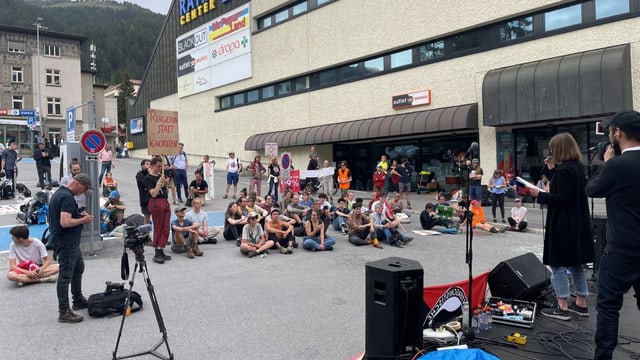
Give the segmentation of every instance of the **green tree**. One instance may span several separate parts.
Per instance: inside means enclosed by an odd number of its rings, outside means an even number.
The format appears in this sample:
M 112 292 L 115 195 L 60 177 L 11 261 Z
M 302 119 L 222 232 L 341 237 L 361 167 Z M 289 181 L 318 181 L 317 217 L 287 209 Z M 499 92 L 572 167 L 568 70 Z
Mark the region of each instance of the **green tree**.
M 129 120 L 126 115 L 126 103 L 127 99 L 133 96 L 134 92 L 134 87 L 129 74 L 125 72 L 124 74 L 124 78 L 120 85 L 118 93 L 117 105 L 118 111 L 118 124 L 123 123 L 127 124 L 127 127 L 129 127 Z

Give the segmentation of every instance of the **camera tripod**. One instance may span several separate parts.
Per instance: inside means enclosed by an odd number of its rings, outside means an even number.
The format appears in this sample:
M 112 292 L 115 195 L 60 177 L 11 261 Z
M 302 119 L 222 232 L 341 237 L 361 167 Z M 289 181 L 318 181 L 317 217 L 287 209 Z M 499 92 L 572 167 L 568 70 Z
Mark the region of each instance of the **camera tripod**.
M 125 306 L 129 307 L 131 293 L 134 283 L 135 275 L 138 268 L 143 277 L 151 302 L 159 329 L 162 334 L 162 339 L 152 346 L 149 350 L 124 356 L 117 355 L 119 345 L 121 338 L 125 320 L 127 316 L 128 311 L 124 310 L 122 317 L 116 344 L 113 353 L 113 360 L 122 359 L 126 359 L 146 355 L 151 355 L 164 360 L 173 360 L 174 356 L 169 347 L 167 336 L 167 331 L 162 317 L 153 286 L 150 279 L 144 255 L 144 248 L 141 246 L 133 249 L 135 256 L 135 266 L 129 282 L 129 293 L 125 302 Z M 168 355 L 159 354 L 156 350 L 164 344 L 165 344 Z

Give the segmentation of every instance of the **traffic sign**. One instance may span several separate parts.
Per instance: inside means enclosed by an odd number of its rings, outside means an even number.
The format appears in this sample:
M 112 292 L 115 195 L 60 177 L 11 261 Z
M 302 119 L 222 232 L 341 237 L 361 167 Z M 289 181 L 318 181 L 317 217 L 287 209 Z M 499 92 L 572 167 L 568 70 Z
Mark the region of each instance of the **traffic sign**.
M 286 170 L 290 168 L 291 164 L 291 157 L 290 153 L 286 152 L 282 154 L 281 159 L 281 165 L 284 170 Z
M 67 141 L 74 141 L 75 139 L 75 129 L 76 125 L 75 114 L 75 108 L 69 108 L 67 111 L 66 132 L 67 130 Z
M 80 143 L 83 150 L 90 154 L 97 154 L 103 150 L 106 145 L 106 140 L 104 136 L 100 131 L 94 130 L 88 130 L 82 134 Z
M 35 116 L 28 116 L 27 119 L 27 123 L 28 125 L 32 125 L 35 126 L 36 124 L 36 120 Z

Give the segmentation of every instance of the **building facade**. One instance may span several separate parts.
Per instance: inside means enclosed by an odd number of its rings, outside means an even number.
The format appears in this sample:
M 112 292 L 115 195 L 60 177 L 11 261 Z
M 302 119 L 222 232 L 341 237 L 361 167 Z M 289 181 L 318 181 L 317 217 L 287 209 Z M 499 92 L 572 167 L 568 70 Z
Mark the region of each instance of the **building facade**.
M 82 104 L 81 81 L 81 46 L 87 39 L 86 37 L 39 30 L 40 55 L 38 59 L 38 31 L 34 28 L 24 28 L 0 25 L 0 142 L 5 143 L 10 139 L 17 140 L 21 154 L 30 155 L 38 135 L 43 134 L 51 140 L 66 138 L 66 107 Z M 83 117 L 79 114 L 78 120 L 81 127 Z M 43 105 L 38 113 L 39 103 Z M 41 116 L 44 128 L 40 122 L 39 116 Z
M 243 160 L 251 160 L 256 153 L 264 156 L 265 143 L 277 143 L 280 152 L 289 151 L 297 168 L 306 168 L 309 147 L 314 145 L 321 158 L 336 162 L 347 160 L 354 175 L 354 188 L 365 189 L 380 155 L 386 154 L 392 159 L 408 158 L 413 168 L 430 172 L 442 185 L 460 182 L 467 161 L 459 162 L 473 141 L 479 142 L 481 165 L 489 175 L 496 167 L 537 182 L 550 137 L 565 130 L 572 133 L 581 146 L 586 164 L 592 157 L 588 150 L 606 137 L 596 133 L 596 123 L 618 111 L 637 107 L 640 76 L 640 20 L 640 0 L 628 0 L 455 2 L 451 3 L 415 0 L 399 2 L 374 2 L 363 0 L 245 1 L 241 0 L 195 2 L 193 10 L 174 0 L 134 105 L 127 109 L 130 118 L 144 116 L 148 108 L 178 111 L 180 139 L 188 153 L 224 158 L 231 149 Z M 148 131 L 130 136 L 138 148 L 145 148 Z

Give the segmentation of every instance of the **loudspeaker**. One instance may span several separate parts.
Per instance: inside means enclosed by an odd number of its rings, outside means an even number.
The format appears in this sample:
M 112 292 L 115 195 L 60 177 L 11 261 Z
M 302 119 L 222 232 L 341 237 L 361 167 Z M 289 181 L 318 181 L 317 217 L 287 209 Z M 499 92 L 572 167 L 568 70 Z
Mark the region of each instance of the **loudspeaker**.
M 547 289 L 550 284 L 550 272 L 533 253 L 526 253 L 526 254 L 504 261 L 497 265 L 491 272 L 489 276 L 489 285 L 492 296 L 508 299 L 526 300 L 535 300 L 541 294 L 542 290 Z
M 378 360 L 394 358 L 407 355 L 413 356 L 422 347 L 423 295 L 423 269 L 417 261 L 394 257 L 366 263 L 366 336 L 365 359 L 372 360 Z

